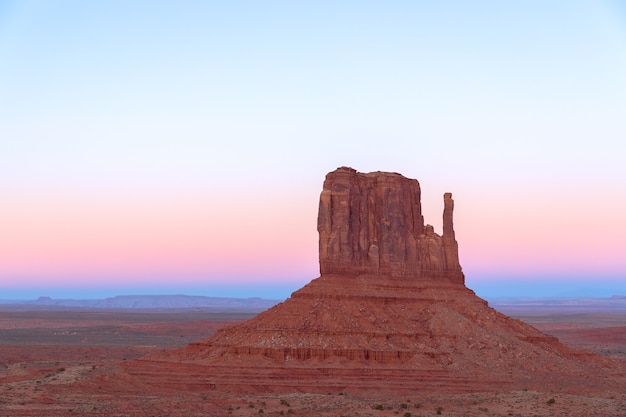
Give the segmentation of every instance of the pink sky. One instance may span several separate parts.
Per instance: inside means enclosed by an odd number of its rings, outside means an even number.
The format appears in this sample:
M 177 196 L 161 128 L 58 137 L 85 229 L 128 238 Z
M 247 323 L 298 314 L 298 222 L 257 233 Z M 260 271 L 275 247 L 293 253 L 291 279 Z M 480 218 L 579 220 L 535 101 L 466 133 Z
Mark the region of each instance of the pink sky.
M 224 285 L 283 284 L 292 290 L 318 276 L 316 219 L 318 191 L 278 190 L 271 187 L 266 190 L 257 189 L 245 195 L 224 194 L 219 198 L 200 198 L 188 194 L 167 200 L 154 196 L 101 196 L 35 195 L 16 197 L 0 208 L 0 252 L 2 256 L 0 274 L 5 287 L 20 287 L 26 282 L 33 287 L 123 287 L 131 284 L 135 287 L 207 287 Z M 575 188 L 561 190 L 559 199 L 552 198 L 553 191 L 539 190 L 517 194 L 503 191 L 499 194 L 482 192 L 472 196 L 463 190 L 456 193 L 455 226 L 462 264 L 469 283 L 504 278 L 562 281 L 598 276 L 606 280 L 620 280 L 626 264 L 622 251 L 626 244 L 624 223 L 614 223 L 626 209 L 623 203 L 607 204 L 605 200 L 582 198 Z M 441 229 L 441 198 L 428 191 L 423 199 L 425 221 Z M 585 220 L 584 213 L 604 213 Z
M 277 201 L 279 207 L 272 207 L 269 201 L 251 199 L 238 202 L 231 199 L 212 201 L 205 199 L 178 199 L 174 202 L 155 198 L 115 200 L 105 199 L 75 199 L 52 201 L 34 198 L 2 206 L 0 248 L 3 258 L 0 272 L 4 277 L 4 283 L 20 284 L 20 277 L 28 277 L 32 283 L 43 284 L 53 276 L 58 284 L 84 284 L 87 276 L 120 283 L 132 276 L 138 284 L 179 278 L 189 283 L 236 278 L 240 280 L 263 278 L 282 281 L 302 272 L 315 273 L 316 262 L 315 217 L 306 215 L 314 210 L 303 208 L 299 201 Z M 305 225 L 313 226 L 306 231 Z

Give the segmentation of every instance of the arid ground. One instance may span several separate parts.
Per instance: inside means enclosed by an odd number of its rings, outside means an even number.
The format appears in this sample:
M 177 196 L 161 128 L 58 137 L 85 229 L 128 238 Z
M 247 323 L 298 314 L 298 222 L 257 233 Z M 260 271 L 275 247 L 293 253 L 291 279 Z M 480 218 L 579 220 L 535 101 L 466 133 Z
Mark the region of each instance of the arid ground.
M 306 394 L 240 395 L 193 389 L 168 393 L 164 391 L 124 395 L 123 364 L 145 355 L 183 346 L 193 341 L 206 339 L 218 329 L 252 317 L 256 313 L 248 311 L 214 311 L 209 309 L 148 311 L 144 310 L 35 310 L 25 310 L 23 306 L 0 305 L 0 416 L 227 416 L 291 415 L 296 416 L 424 416 L 437 415 L 462 416 L 626 416 L 626 391 L 623 387 L 623 378 L 615 381 L 615 389 L 585 395 L 527 389 L 512 391 L 500 391 L 490 388 L 483 392 L 457 394 L 451 393 L 416 392 L 412 394 L 393 397 L 361 396 L 350 393 Z M 600 354 L 626 360 L 626 313 L 622 311 L 604 311 L 544 309 L 528 307 L 505 312 L 531 324 L 543 331 L 557 337 L 568 346 L 590 350 Z M 109 390 L 119 382 L 118 389 Z

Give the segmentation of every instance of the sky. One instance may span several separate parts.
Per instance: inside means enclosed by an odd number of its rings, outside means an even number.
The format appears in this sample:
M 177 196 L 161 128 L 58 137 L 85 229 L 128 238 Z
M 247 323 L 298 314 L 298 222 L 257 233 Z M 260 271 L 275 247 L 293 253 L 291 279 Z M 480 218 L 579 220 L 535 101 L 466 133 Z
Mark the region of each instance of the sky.
M 455 230 L 467 285 L 481 296 L 607 296 L 626 293 L 626 6 L 621 1 L 314 1 L 23 1 L 0 0 L 0 299 L 55 298 L 100 298 L 121 294 L 185 294 L 219 296 L 285 298 L 319 274 L 316 222 L 319 195 L 325 174 L 343 165 L 365 172 L 390 170 L 421 181 L 424 220 L 441 233 L 442 193 L 452 191 L 455 201 Z

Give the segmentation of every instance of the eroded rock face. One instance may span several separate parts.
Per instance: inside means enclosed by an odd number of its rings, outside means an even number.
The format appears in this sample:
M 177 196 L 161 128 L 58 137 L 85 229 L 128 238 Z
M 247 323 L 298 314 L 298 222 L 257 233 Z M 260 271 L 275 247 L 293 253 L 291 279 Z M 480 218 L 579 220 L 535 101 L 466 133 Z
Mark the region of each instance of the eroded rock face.
M 425 225 L 421 209 L 421 190 L 417 180 L 407 178 L 399 174 L 386 172 L 360 173 L 353 169 L 343 167 L 329 173 L 326 177 L 320 199 L 318 219 L 320 273 L 325 274 L 342 274 L 353 275 L 368 274 L 380 276 L 421 279 L 445 279 L 463 284 L 464 278 L 458 259 L 458 246 L 454 236 L 453 223 L 453 202 L 451 193 L 444 194 L 443 236 L 436 235 L 432 226 Z

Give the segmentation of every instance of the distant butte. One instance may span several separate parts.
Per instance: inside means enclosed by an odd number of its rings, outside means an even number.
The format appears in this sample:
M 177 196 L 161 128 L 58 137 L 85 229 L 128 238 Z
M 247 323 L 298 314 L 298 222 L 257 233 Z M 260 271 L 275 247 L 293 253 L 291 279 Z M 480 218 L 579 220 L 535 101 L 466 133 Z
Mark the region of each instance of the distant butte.
M 424 223 L 419 182 L 396 173 L 383 172 L 361 173 L 343 166 L 327 175 L 321 192 L 318 218 L 320 275 L 288 299 L 242 324 L 222 329 L 209 339 L 178 349 L 125 364 L 123 376 L 133 388 L 157 393 L 161 390 L 212 390 L 245 393 L 286 393 L 293 392 L 398 395 L 404 392 L 462 392 L 540 387 L 544 389 L 574 390 L 581 386 L 590 392 L 604 384 L 603 375 L 616 365 L 609 359 L 583 351 L 573 350 L 521 321 L 509 318 L 490 307 L 465 286 L 453 225 L 453 202 L 451 193 L 444 194 L 442 235 L 435 234 L 433 227 Z

